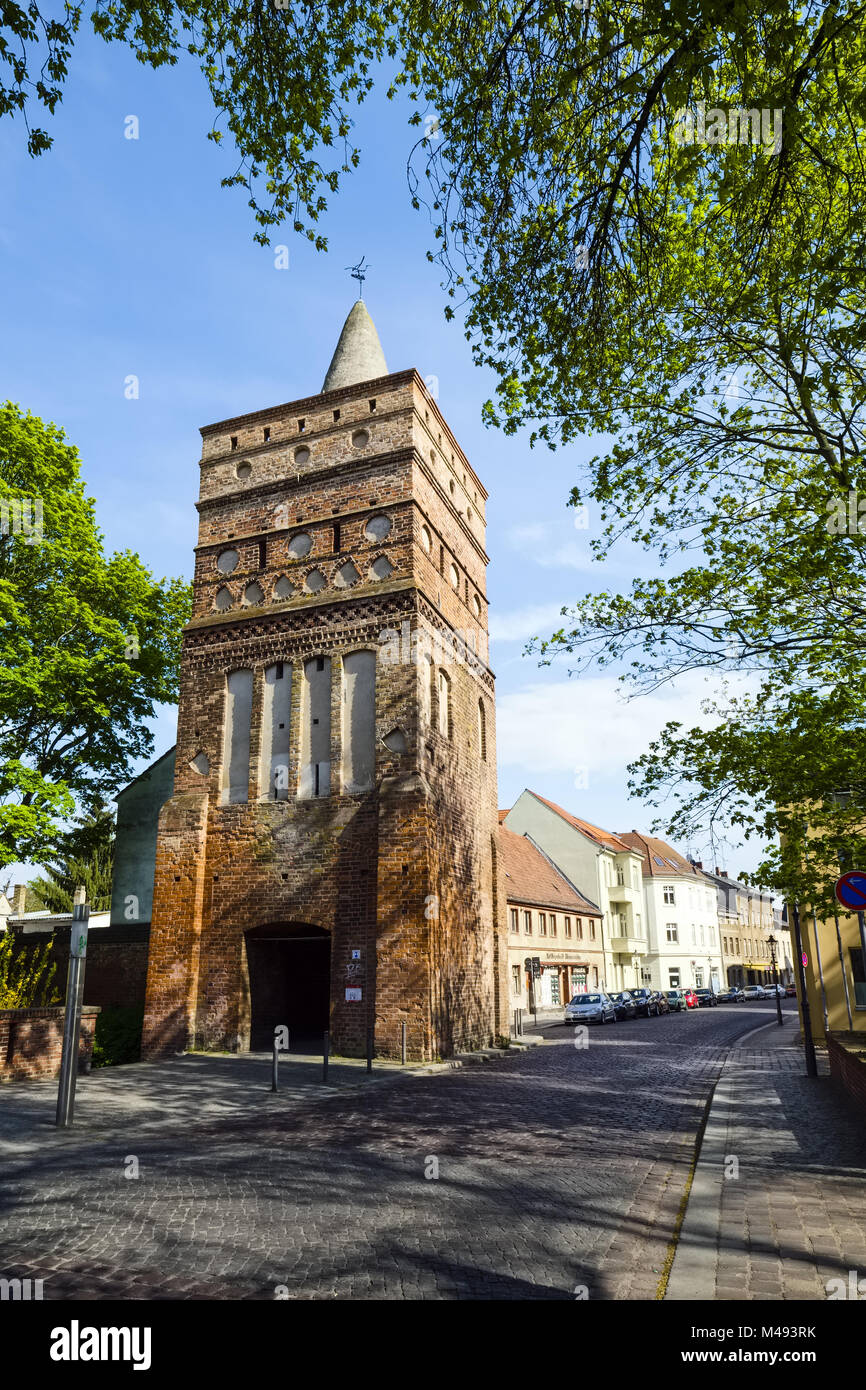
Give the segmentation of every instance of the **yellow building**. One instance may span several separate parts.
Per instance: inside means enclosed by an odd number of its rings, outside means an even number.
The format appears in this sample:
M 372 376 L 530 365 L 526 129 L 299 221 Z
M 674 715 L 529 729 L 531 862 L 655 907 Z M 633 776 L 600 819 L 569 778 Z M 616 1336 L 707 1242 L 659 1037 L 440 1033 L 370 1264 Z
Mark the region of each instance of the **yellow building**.
M 864 954 L 858 916 L 841 908 L 828 919 L 818 919 L 811 909 L 800 907 L 800 923 L 805 961 L 805 973 L 813 1036 L 817 1042 L 826 1040 L 827 1033 L 866 1033 L 866 975 L 864 971 Z

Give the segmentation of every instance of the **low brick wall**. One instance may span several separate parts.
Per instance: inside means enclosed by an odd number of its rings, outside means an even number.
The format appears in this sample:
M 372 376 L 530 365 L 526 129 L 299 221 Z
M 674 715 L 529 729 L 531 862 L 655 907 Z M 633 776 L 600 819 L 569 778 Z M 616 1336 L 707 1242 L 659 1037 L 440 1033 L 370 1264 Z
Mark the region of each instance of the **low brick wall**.
M 58 1078 L 60 1069 L 65 1008 L 61 1007 L 0 1010 L 0 1082 L 37 1078 Z M 100 1011 L 99 1007 L 85 1006 L 82 1011 L 79 1041 L 79 1072 L 90 1071 L 96 1019 Z
M 830 1034 L 827 1039 L 829 1062 L 831 1075 L 866 1112 L 866 1033 L 846 1035 Z
M 91 930 L 88 939 L 85 973 L 84 996 L 85 1003 L 106 1007 L 114 1006 L 139 1007 L 144 1005 L 148 957 L 149 923 L 112 926 Z M 56 965 L 55 983 L 58 989 L 65 990 L 69 956 L 70 927 L 60 927 L 52 934 L 15 932 L 15 951 L 20 954 L 38 950 L 48 941 L 53 941 L 52 958 Z

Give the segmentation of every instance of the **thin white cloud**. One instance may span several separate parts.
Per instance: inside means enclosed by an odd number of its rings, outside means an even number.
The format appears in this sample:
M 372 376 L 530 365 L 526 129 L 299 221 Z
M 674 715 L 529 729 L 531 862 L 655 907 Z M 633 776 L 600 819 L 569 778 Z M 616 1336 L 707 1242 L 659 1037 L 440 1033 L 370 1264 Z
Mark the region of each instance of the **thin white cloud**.
M 623 686 L 613 677 L 577 677 L 567 680 L 536 681 L 497 699 L 497 756 L 502 767 L 520 767 L 526 771 L 527 785 L 532 785 L 540 773 L 572 773 L 581 768 L 588 778 L 620 776 L 625 787 L 626 765 L 640 755 L 668 721 L 676 718 L 688 727 L 712 724 L 701 712 L 701 702 L 713 694 L 715 683 L 695 674 L 660 692 L 627 702 L 622 697 Z
M 500 613 L 492 609 L 490 617 L 490 635 L 492 643 L 525 642 L 536 636 L 548 636 L 565 622 L 561 615 L 564 605 L 559 602 L 526 606 L 509 612 Z

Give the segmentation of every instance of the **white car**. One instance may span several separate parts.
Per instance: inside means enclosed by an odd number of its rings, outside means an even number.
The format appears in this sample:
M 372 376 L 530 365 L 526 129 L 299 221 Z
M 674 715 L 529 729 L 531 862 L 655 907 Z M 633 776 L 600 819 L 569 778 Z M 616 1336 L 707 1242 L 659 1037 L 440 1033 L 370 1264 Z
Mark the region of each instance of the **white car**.
M 777 996 L 781 997 L 785 997 L 785 990 L 783 986 L 770 984 L 762 987 L 763 988 L 765 997 L 772 998 Z
M 602 1024 L 609 1022 L 616 1022 L 616 1009 L 614 1003 L 604 991 L 594 991 L 575 995 L 566 1007 L 564 1020 L 565 1024 L 595 1022 Z
M 757 985 L 750 985 L 743 988 L 743 995 L 746 1000 L 753 1000 L 764 999 L 768 996 L 763 986 Z

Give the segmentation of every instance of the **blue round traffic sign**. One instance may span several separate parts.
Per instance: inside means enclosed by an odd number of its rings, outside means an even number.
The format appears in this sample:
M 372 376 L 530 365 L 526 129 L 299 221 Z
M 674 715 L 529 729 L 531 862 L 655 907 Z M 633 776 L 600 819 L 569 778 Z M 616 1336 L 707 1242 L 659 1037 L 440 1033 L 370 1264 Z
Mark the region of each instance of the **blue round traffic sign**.
M 842 905 L 852 910 L 859 911 L 866 910 L 866 872 L 860 871 L 850 871 L 839 878 L 835 885 L 835 893 L 838 900 Z

